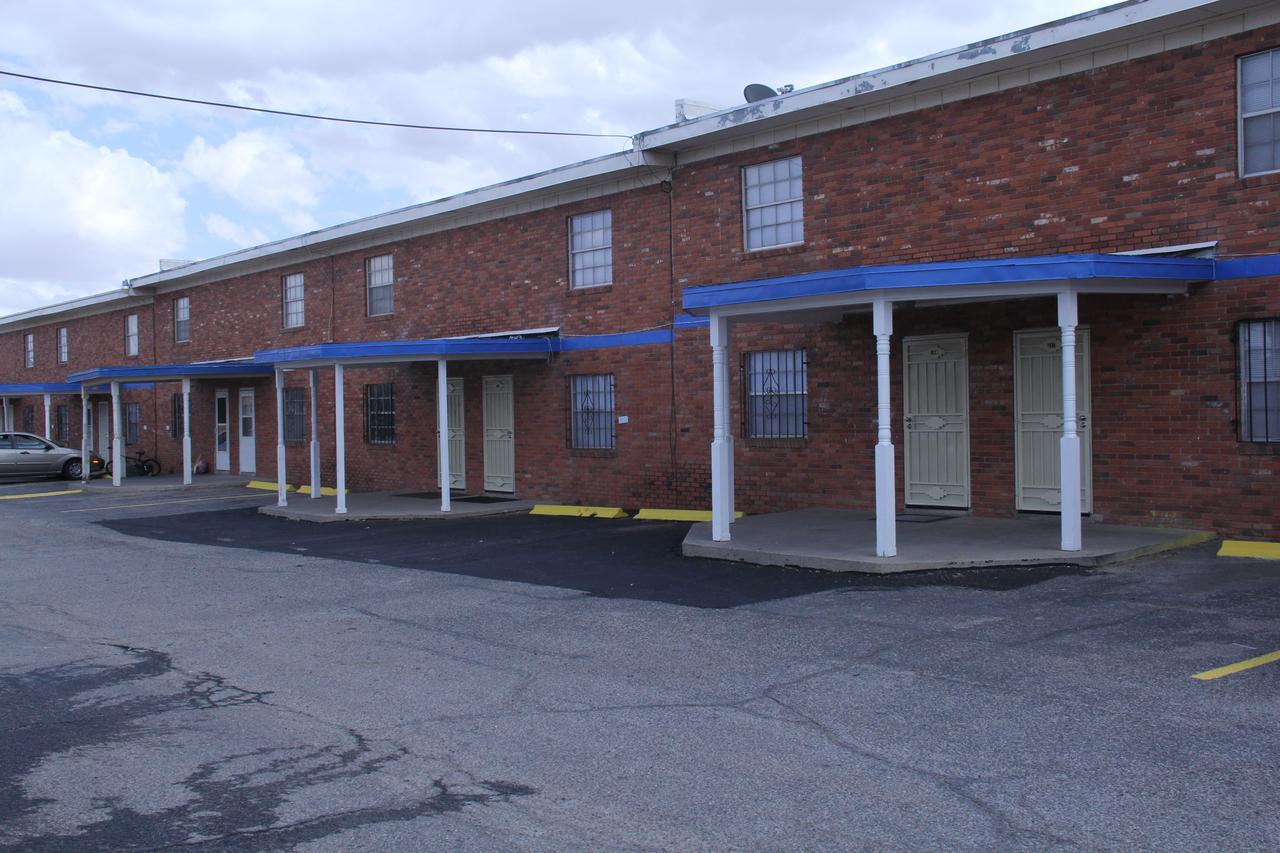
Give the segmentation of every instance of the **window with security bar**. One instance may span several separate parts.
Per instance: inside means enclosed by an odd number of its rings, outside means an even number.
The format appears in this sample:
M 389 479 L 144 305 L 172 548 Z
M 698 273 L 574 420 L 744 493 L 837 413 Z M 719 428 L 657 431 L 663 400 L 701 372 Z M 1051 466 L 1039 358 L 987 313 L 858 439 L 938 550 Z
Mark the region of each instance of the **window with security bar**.
M 140 404 L 136 403 L 127 403 L 125 407 L 125 445 L 132 445 L 138 444 L 140 440 Z
M 606 210 L 570 217 L 570 251 L 571 287 L 576 289 L 606 285 L 612 283 L 612 257 L 611 210 Z
M 177 439 L 183 438 L 184 432 L 184 395 L 181 393 L 173 393 L 171 399 L 171 417 L 170 434 L 172 438 Z
M 304 443 L 306 439 L 306 389 L 300 388 L 285 388 L 284 393 L 284 434 L 286 443 Z
M 388 315 L 394 312 L 393 284 L 394 280 L 393 255 L 383 255 L 366 259 L 367 307 L 368 316 Z
M 570 403 L 570 446 L 575 449 L 612 450 L 616 448 L 615 415 L 615 393 L 614 378 L 612 374 L 596 375 L 577 375 L 569 377 Z
M 1240 367 L 1240 394 L 1239 419 L 1241 440 L 1248 442 L 1280 442 L 1280 319 L 1241 322 L 1238 328 L 1238 336 Z
M 1242 57 L 1239 61 L 1239 140 L 1241 176 L 1265 174 L 1280 171 L 1280 48 Z
M 69 405 L 65 404 L 58 404 L 55 409 L 54 433 L 54 440 L 58 443 L 65 446 L 70 440 L 70 416 Z
M 745 246 L 748 251 L 798 244 L 804 241 L 803 214 L 802 159 L 798 156 L 743 168 L 743 191 Z
M 36 424 L 34 406 L 25 406 L 23 410 L 22 424 L 22 431 L 28 433 L 34 434 L 36 431 L 35 422 Z
M 305 322 L 305 291 L 304 276 L 301 272 L 284 277 L 282 282 L 283 292 L 283 324 L 285 328 L 297 328 L 303 326 Z
M 748 352 L 743 355 L 743 433 L 747 438 L 782 439 L 806 438 L 808 433 L 807 410 L 807 359 L 805 350 Z
M 385 445 L 394 444 L 396 436 L 395 427 L 395 412 L 394 385 L 390 383 L 365 385 L 365 439 L 367 443 Z

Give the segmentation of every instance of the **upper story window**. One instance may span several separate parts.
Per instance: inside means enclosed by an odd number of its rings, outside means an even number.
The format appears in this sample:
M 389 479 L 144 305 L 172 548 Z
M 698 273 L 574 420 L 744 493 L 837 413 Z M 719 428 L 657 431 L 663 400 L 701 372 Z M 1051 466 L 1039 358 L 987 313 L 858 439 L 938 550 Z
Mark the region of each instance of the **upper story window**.
M 282 285 L 283 289 L 283 324 L 285 328 L 295 328 L 303 326 L 305 322 L 305 294 L 304 275 L 300 273 L 284 276 Z
M 190 342 L 190 297 L 180 297 L 174 301 L 174 342 Z
M 803 201 L 801 156 L 745 167 L 743 171 L 743 185 L 745 244 L 748 251 L 803 243 Z
M 57 330 L 57 358 L 59 363 L 64 364 L 69 361 L 69 342 L 68 329 L 60 326 Z
M 139 324 L 138 315 L 134 314 L 130 314 L 125 317 L 125 354 L 128 356 L 135 356 L 139 355 Z
M 393 313 L 394 307 L 393 292 L 394 272 L 392 255 L 383 255 L 366 259 L 367 307 L 368 316 L 386 315 Z
M 1241 175 L 1245 176 L 1280 171 L 1280 48 L 1240 58 L 1239 71 L 1239 106 L 1241 165 Z
M 612 374 L 576 375 L 569 377 L 571 427 L 570 432 L 570 447 L 578 449 L 613 450 L 616 446 L 615 424 L 614 379 Z
M 35 365 L 35 337 L 33 333 L 29 333 L 24 336 L 24 363 L 26 368 L 33 368 Z
M 608 209 L 570 217 L 570 280 L 572 288 L 584 288 L 612 284 L 611 211 Z
M 807 436 L 807 362 L 805 350 L 746 352 L 743 358 L 744 390 L 743 413 L 745 436 L 753 438 L 803 438 Z
M 1249 442 L 1280 442 L 1280 320 L 1243 321 L 1238 328 L 1240 395 L 1239 423 L 1241 440 Z

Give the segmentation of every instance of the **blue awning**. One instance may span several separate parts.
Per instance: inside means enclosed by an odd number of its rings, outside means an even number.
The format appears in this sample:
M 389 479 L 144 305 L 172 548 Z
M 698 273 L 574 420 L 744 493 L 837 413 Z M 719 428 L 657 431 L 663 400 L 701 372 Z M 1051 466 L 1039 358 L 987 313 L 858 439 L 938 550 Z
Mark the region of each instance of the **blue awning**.
M 269 365 L 264 365 L 245 360 L 157 365 L 135 365 L 102 367 L 73 373 L 68 378 L 70 382 L 77 383 L 124 382 L 129 380 L 149 382 L 176 381 L 183 379 L 253 377 L 270 376 L 273 372 Z
M 0 396 L 15 397 L 49 394 L 80 394 L 81 388 L 79 384 L 56 383 L 28 383 L 26 384 L 0 384 Z
M 862 294 L 926 288 L 938 290 L 936 298 L 946 298 L 945 288 L 1026 285 L 1030 296 L 1036 284 L 1089 282 L 1114 284 L 1116 292 L 1125 292 L 1125 282 L 1193 283 L 1217 279 L 1216 260 L 1207 258 L 1072 254 L 1068 255 L 1021 257 L 935 263 L 856 267 L 759 280 L 746 281 L 690 288 L 684 292 L 683 308 L 695 314 L 705 314 L 716 308 L 810 297 L 856 296 Z

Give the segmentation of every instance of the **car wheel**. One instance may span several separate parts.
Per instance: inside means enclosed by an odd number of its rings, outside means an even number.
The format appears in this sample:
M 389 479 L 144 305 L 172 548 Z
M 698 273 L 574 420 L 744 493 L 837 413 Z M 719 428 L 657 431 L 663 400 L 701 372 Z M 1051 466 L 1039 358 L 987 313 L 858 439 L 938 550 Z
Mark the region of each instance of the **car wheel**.
M 62 471 L 62 475 L 65 479 L 72 480 L 77 480 L 81 479 L 83 472 L 82 464 L 80 459 L 70 459 L 64 465 Z

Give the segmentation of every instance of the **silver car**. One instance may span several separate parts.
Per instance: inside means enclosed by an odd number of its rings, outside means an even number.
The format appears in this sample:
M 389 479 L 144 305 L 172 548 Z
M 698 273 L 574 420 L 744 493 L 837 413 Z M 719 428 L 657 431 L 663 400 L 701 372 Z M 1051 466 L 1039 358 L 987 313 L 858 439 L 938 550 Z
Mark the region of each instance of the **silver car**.
M 81 451 L 60 446 L 35 435 L 27 433 L 0 433 L 0 478 L 59 476 L 73 480 L 82 478 Z M 90 453 L 91 475 L 96 475 L 105 471 L 105 461 L 96 454 Z

